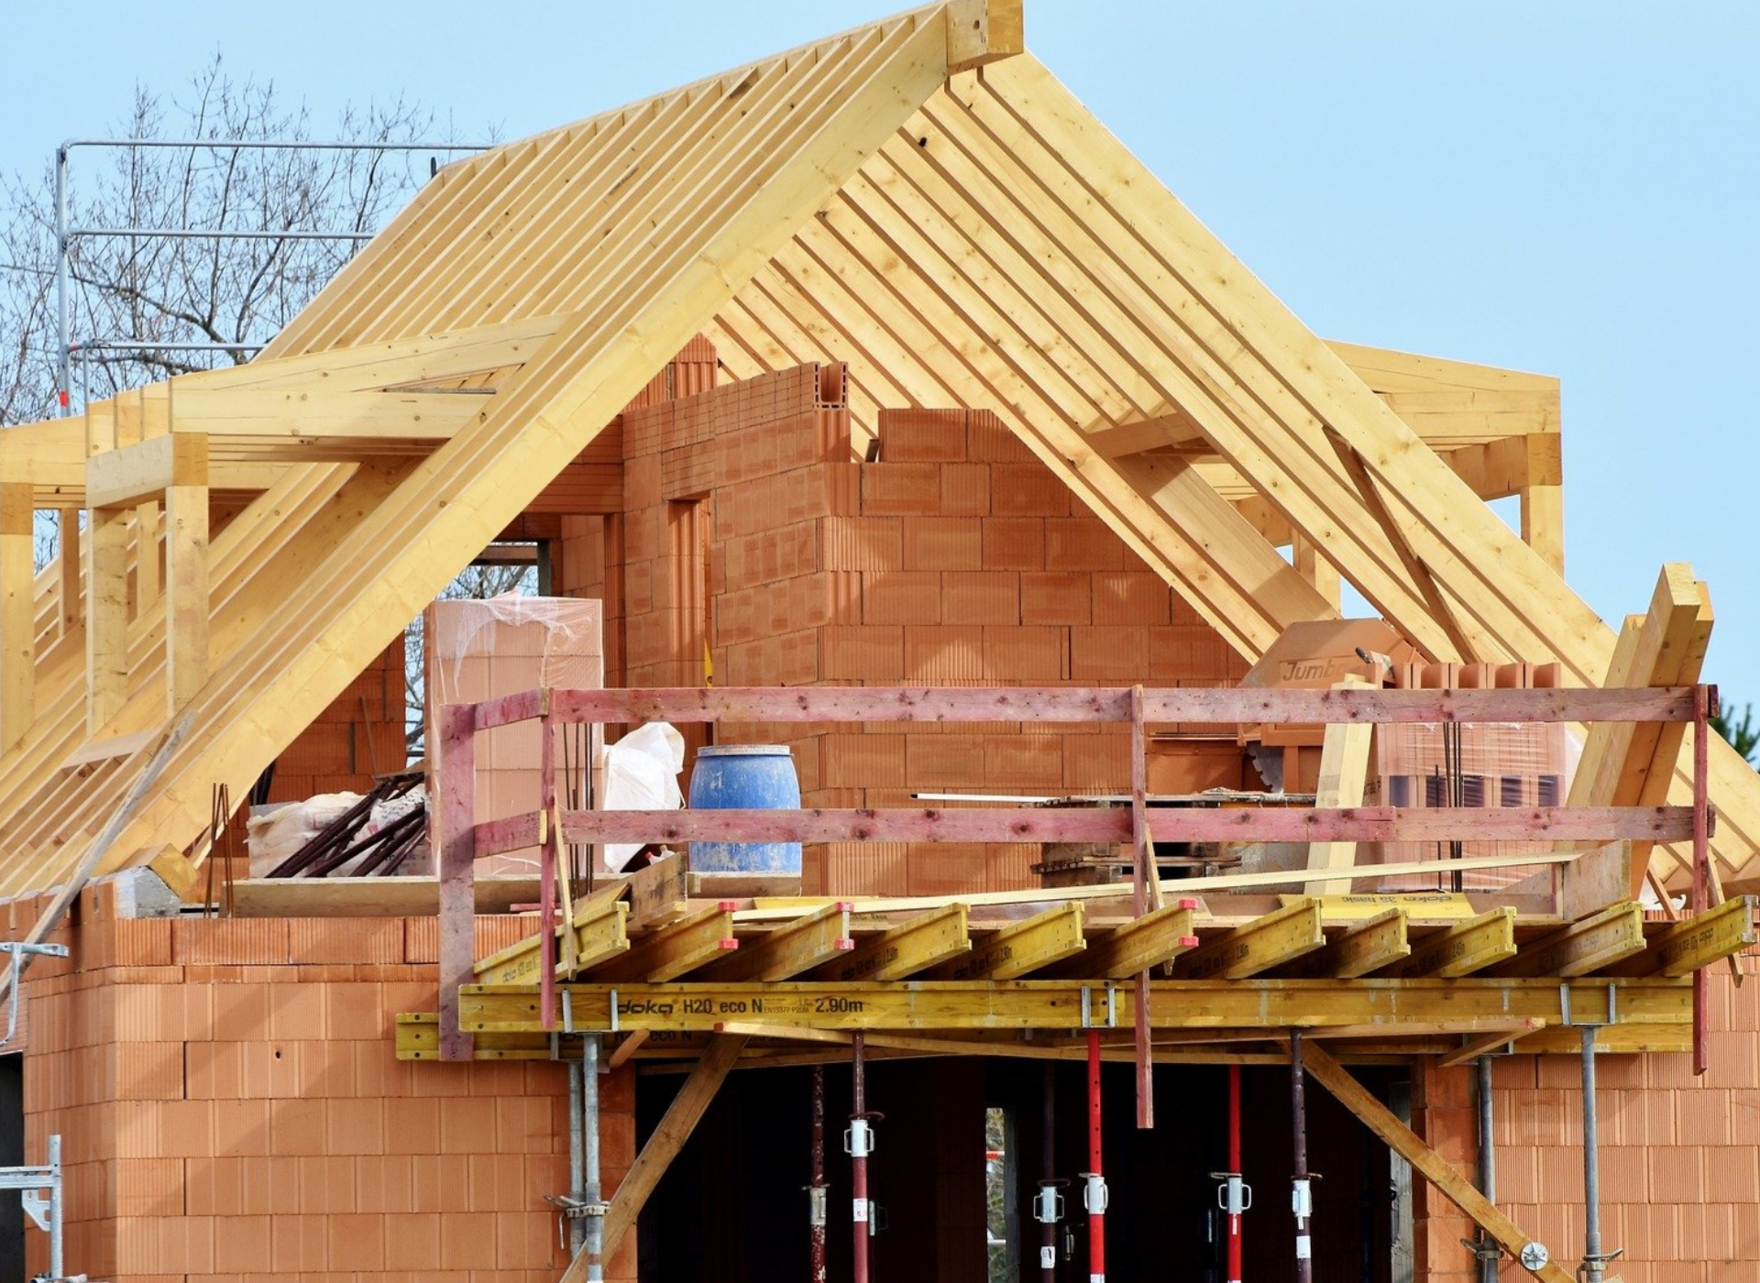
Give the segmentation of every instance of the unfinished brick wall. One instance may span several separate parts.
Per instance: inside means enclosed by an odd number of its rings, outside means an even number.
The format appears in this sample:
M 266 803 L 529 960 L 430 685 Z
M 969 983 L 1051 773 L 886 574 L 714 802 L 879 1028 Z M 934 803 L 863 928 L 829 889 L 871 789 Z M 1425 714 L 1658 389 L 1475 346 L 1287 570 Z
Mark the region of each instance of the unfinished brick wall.
M 435 1007 L 434 920 L 189 920 L 89 921 L 58 936 L 75 950 L 70 961 L 37 963 L 26 988 L 32 1026 L 24 1067 L 28 1155 L 39 1162 L 49 1133 L 62 1134 L 67 1172 L 69 1269 L 124 1283 L 208 1282 L 268 1274 L 382 1280 L 554 1280 L 565 1265 L 553 1213 L 541 1196 L 568 1188 L 566 1079 L 550 1062 L 409 1063 L 394 1058 L 394 1015 Z M 607 1185 L 613 1189 L 634 1156 L 633 1076 L 627 1069 L 607 1081 L 603 1149 Z M 502 946 L 529 930 L 529 918 L 479 918 L 479 953 Z M 607 1277 L 634 1280 L 633 1238 Z M 45 1265 L 45 1238 L 27 1234 L 33 1270 Z M 34 903 L 13 914 L 34 921 Z
M 604 597 L 608 685 L 701 685 L 705 680 L 705 643 L 716 683 L 731 685 L 1234 684 L 1246 665 L 990 414 L 953 410 L 880 411 L 880 462 L 853 462 L 843 366 L 807 365 L 716 388 L 711 345 L 699 339 L 671 366 L 670 387 L 703 389 L 668 399 L 663 376 L 616 423 L 625 449 L 625 510 L 620 518 L 566 518 L 558 592 Z M 791 744 L 808 806 L 904 805 L 913 791 L 1059 794 L 1128 788 L 1128 741 L 1122 729 L 977 726 L 722 727 L 722 738 Z M 1029 885 L 1033 846 L 838 844 L 806 854 L 805 887 L 829 892 L 931 894 Z M 684 728 L 693 749 L 703 732 Z
M 401 770 L 405 764 L 405 683 L 404 644 L 401 636 L 362 673 L 278 756 L 268 798 L 273 802 L 303 800 L 316 794 L 348 791 L 364 793 L 372 787 L 374 774 Z
M 1709 975 L 1709 1072 L 1695 1079 L 1687 1054 L 1605 1055 L 1597 1058 L 1603 1250 L 1626 1249 L 1609 1271 L 1630 1283 L 1747 1283 L 1760 1275 L 1760 1148 L 1754 1140 L 1760 1117 L 1760 989 L 1751 978 L 1738 989 L 1722 967 Z M 1582 1101 L 1580 1059 L 1574 1055 L 1498 1057 L 1493 1073 L 1498 1204 L 1523 1231 L 1541 1240 L 1567 1269 L 1575 1268 L 1583 1251 Z M 1414 1076 L 1414 1127 L 1465 1172 L 1472 1174 L 1478 1147 L 1468 1067 Z M 1434 1283 L 1475 1279 L 1470 1256 L 1456 1241 L 1471 1234 L 1472 1226 L 1435 1192 L 1420 1188 L 1418 1196 L 1418 1260 Z

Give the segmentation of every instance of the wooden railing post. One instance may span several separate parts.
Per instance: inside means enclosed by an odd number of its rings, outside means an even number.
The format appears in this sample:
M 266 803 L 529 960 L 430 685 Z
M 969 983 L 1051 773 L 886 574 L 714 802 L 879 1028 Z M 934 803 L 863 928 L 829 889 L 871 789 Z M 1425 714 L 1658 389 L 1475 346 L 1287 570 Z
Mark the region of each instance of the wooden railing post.
M 472 981 L 474 956 L 475 775 L 475 705 L 444 705 L 437 720 L 440 736 L 438 768 L 434 776 L 436 797 L 430 800 L 436 820 L 434 838 L 439 885 L 438 955 L 439 967 L 440 1058 L 465 1061 L 473 1057 L 474 1039 L 458 1025 L 459 986 Z

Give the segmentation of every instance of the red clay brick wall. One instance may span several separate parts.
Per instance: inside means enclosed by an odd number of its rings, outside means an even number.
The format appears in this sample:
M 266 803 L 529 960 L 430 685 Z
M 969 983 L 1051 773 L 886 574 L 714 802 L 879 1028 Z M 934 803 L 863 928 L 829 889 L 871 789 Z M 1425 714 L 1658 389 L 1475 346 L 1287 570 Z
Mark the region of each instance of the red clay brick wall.
M 1760 1005 L 1760 987 L 1751 975 L 1740 989 L 1722 967 L 1709 976 L 1709 1072 L 1695 1079 L 1687 1054 L 1612 1055 L 1597 1057 L 1603 1246 L 1626 1250 L 1609 1271 L 1630 1283 L 1749 1283 L 1760 1276 Z M 1577 1266 L 1583 1249 L 1582 1105 L 1580 1059 L 1573 1055 L 1499 1057 L 1493 1072 L 1498 1204 L 1525 1232 L 1540 1239 L 1569 1270 Z M 1464 1069 L 1420 1076 L 1414 1084 L 1414 1114 L 1422 1093 L 1437 1107 L 1418 1129 L 1470 1174 L 1476 1157 L 1475 1124 Z M 1456 1240 L 1470 1232 L 1461 1217 L 1441 1216 L 1420 1234 L 1418 1260 L 1429 1264 L 1429 1281 L 1470 1279 L 1471 1260 Z M 1454 1211 L 1438 1198 L 1431 1200 L 1432 1212 Z
M 298 738 L 277 758 L 269 801 L 298 801 L 317 794 L 343 791 L 364 792 L 371 788 L 374 774 L 402 770 L 406 761 L 404 719 L 405 701 L 404 644 L 401 636 L 330 704 Z
M 59 937 L 75 949 L 73 960 L 37 964 L 27 985 L 33 1025 L 25 1063 L 27 1151 L 38 1162 L 49 1133 L 61 1133 L 68 1170 L 68 1268 L 129 1283 L 234 1279 L 255 1275 L 382 1280 L 554 1280 L 567 1262 L 558 1250 L 555 1217 L 541 1196 L 567 1190 L 566 1079 L 548 1062 L 409 1063 L 394 1058 L 394 1016 L 435 1007 L 433 920 L 213 920 L 90 922 Z M 606 1084 L 603 1153 L 608 1186 L 620 1178 L 634 1155 L 633 1077 L 626 1070 Z M 527 923 L 508 917 L 478 919 L 480 953 L 523 935 Z M 610 1277 L 633 1280 L 633 1238 Z M 30 1232 L 33 1269 L 44 1265 L 44 1236 Z
M 572 571 L 565 591 L 620 590 L 624 662 L 608 665 L 608 684 L 697 685 L 704 681 L 702 643 L 708 633 L 717 682 L 733 685 L 1233 683 L 1246 668 L 1099 519 L 1074 504 L 1067 490 L 993 415 L 962 411 L 881 411 L 881 462 L 853 463 L 842 366 L 789 369 L 689 397 L 634 406 L 623 415 L 626 501 L 620 536 L 575 531 L 578 559 L 599 558 L 608 569 Z M 1129 782 L 1125 735 L 1086 729 L 1042 731 L 1003 723 L 979 726 L 722 727 L 723 738 L 785 742 L 793 746 L 807 806 L 899 805 L 917 790 L 1058 794 L 1121 789 Z M 1028 885 L 1036 847 L 846 845 L 809 851 L 804 881 L 811 891 L 926 894 Z M 712 511 L 712 539 L 692 524 Z

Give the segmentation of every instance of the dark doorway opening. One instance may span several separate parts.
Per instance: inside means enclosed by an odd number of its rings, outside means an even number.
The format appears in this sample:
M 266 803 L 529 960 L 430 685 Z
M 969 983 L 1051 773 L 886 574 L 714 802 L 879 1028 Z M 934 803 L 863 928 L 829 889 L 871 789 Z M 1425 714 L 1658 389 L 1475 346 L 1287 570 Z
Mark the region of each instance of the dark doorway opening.
M 23 1087 L 23 1055 L 15 1053 L 0 1055 L 0 1166 L 25 1166 L 25 1125 Z M 12 1192 L 0 1193 L 0 1279 L 24 1279 L 26 1275 L 24 1236 L 25 1219 L 19 1194 Z M 46 1162 L 46 1155 L 38 1158 L 38 1162 Z
M 1043 1155 L 1043 1062 L 1009 1059 L 874 1060 L 869 1066 L 869 1108 L 883 1112 L 869 1169 L 878 1231 L 870 1241 L 874 1279 L 910 1283 L 994 1283 L 993 1262 L 1006 1258 L 1013 1277 L 1038 1283 L 1040 1228 L 1030 1219 Z M 755 1283 L 807 1277 L 810 1069 L 786 1068 L 733 1073 L 640 1218 L 641 1283 Z M 1104 1070 L 1108 1273 L 1119 1278 L 1222 1279 L 1222 1237 L 1213 1172 L 1226 1167 L 1226 1070 L 1219 1066 L 1161 1066 L 1156 1072 L 1157 1127 L 1145 1133 L 1135 1129 L 1132 1066 L 1109 1063 Z M 1310 1166 L 1314 1169 L 1314 1277 L 1317 1283 L 1399 1283 L 1392 1266 L 1410 1204 L 1395 1197 L 1397 1174 L 1387 1149 L 1327 1093 L 1311 1086 L 1308 1092 Z M 1256 1197 L 1245 1219 L 1245 1276 L 1268 1283 L 1294 1278 L 1294 1223 L 1289 1209 L 1292 1156 L 1287 1068 L 1254 1065 L 1243 1070 L 1243 1172 Z M 1063 1180 L 1071 1255 L 1058 1254 L 1057 1283 L 1084 1283 L 1087 1277 L 1087 1232 L 1078 1173 L 1087 1169 L 1085 1073 L 1081 1062 L 1060 1062 L 1056 1071 L 1055 1169 Z M 850 1105 L 847 1066 L 825 1066 L 830 1276 L 848 1278 L 851 1249 L 849 1166 L 841 1141 Z M 644 1076 L 638 1090 L 638 1134 L 644 1139 L 658 1123 L 683 1076 Z M 1384 1100 L 1393 1095 L 1405 1071 L 1377 1067 L 1356 1072 Z M 1001 1170 L 1012 1187 L 999 1192 L 994 1177 Z

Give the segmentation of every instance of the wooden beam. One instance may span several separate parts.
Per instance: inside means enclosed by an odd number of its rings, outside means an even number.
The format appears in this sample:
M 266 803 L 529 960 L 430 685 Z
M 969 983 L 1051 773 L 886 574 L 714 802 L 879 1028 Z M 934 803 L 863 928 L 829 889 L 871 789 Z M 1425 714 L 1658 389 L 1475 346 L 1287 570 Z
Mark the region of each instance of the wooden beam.
M 429 746 L 431 769 L 428 787 L 432 796 L 429 840 L 438 877 L 438 959 L 441 1056 L 452 1061 L 472 1058 L 472 1035 L 462 1027 L 460 986 L 471 980 L 475 953 L 476 769 L 475 732 L 468 705 L 443 705 L 437 719 L 438 742 Z
M 972 946 L 968 933 L 968 908 L 963 904 L 951 904 L 919 915 L 861 941 L 851 951 L 820 965 L 808 974 L 811 979 L 827 981 L 898 981 L 969 952 Z
M 1231 980 L 1253 976 L 1289 962 L 1326 944 L 1321 925 L 1319 901 L 1305 898 L 1231 930 L 1181 957 L 1175 965 L 1177 976 L 1188 979 Z
M 1646 946 L 1642 910 L 1636 902 L 1614 905 L 1521 946 L 1517 955 L 1494 967 L 1490 974 L 1507 975 L 1571 977 L 1585 975 L 1642 952 Z
M 86 463 L 86 506 L 93 508 L 127 507 L 145 499 L 159 497 L 171 485 L 208 485 L 208 441 L 203 433 L 182 433 L 148 438 L 136 444 L 94 454 Z
M 817 966 L 840 953 L 854 949 L 850 933 L 850 904 L 842 901 L 807 914 L 794 922 L 778 926 L 761 936 L 749 936 L 740 942 L 740 949 L 703 967 L 701 979 L 705 981 L 778 981 L 794 977 Z
M 626 932 L 627 905 L 611 899 L 582 904 L 573 915 L 570 927 L 557 926 L 546 946 L 540 932 L 475 962 L 472 972 L 477 982 L 496 984 L 537 984 L 547 957 L 558 977 L 567 977 L 626 951 L 630 947 Z M 557 957 L 556 941 L 565 928 L 574 934 L 573 968 L 567 968 Z
M 25 482 L 0 481 L 0 753 L 4 753 L 24 738 L 34 720 L 36 653 L 36 627 L 34 593 L 34 504 L 32 488 Z
M 1081 952 L 1086 946 L 1082 928 L 1084 907 L 1078 902 L 1052 907 L 1023 921 L 997 930 L 985 939 L 975 942 L 969 955 L 946 962 L 928 972 L 931 978 L 958 980 L 1012 980 Z
M 1454 978 L 1464 976 L 1515 956 L 1517 950 L 1514 938 L 1515 909 L 1503 906 L 1461 924 L 1442 929 L 1416 943 L 1408 957 L 1376 972 L 1380 978 Z
M 1644 952 L 1606 968 L 1607 974 L 1623 976 L 1685 976 L 1752 946 L 1758 939 L 1753 919 L 1760 897 L 1739 895 L 1708 911 L 1670 924 L 1650 940 Z
M 1490 1202 L 1457 1169 L 1421 1139 L 1321 1047 L 1310 1044 L 1304 1048 L 1304 1064 L 1307 1074 L 1327 1090 L 1472 1220 L 1519 1263 L 1521 1251 L 1533 1241 Z M 1572 1274 L 1550 1261 L 1546 1266 L 1529 1272 L 1545 1283 L 1573 1283 Z M 1563 1253 L 1564 1244 L 1549 1245 Z
M 126 511 L 119 509 L 93 509 L 90 518 L 88 563 L 86 577 L 86 706 L 88 735 L 96 737 L 121 709 L 127 697 L 129 673 L 127 659 L 128 594 L 128 529 Z
M 619 1185 L 604 1219 L 601 1261 L 613 1260 L 625 1235 L 634 1227 L 645 1203 L 694 1130 L 746 1045 L 747 1039 L 736 1035 L 718 1035 L 712 1040 Z M 584 1251 L 572 1259 L 559 1283 L 586 1283 L 588 1263 Z
M 1024 52 L 1023 0 L 950 0 L 945 11 L 947 34 L 947 70 L 950 75 L 977 67 Z
M 1306 955 L 1280 972 L 1293 978 L 1318 978 L 1323 977 L 1356 978 L 1395 964 L 1408 957 L 1411 951 L 1407 931 L 1408 916 L 1404 910 L 1393 908 L 1377 914 L 1354 926 L 1337 931 L 1324 946 Z
M 187 466 L 165 491 L 165 562 L 169 593 L 165 618 L 168 715 L 174 715 L 191 702 L 206 681 L 209 673 L 210 583 L 209 554 L 209 496 L 204 439 L 198 465 L 193 457 L 184 459 Z
M 1325 727 L 1316 795 L 1316 806 L 1323 808 L 1354 808 L 1363 804 L 1374 726 L 1358 723 L 1333 723 Z M 1356 862 L 1356 844 L 1352 842 L 1312 842 L 1308 846 L 1307 867 L 1311 871 L 1348 868 Z M 1358 678 L 1346 678 L 1336 689 L 1366 688 L 1370 684 Z M 1302 888 L 1307 895 L 1320 895 L 1326 890 L 1322 882 L 1310 882 Z
M 1188 899 L 1161 908 L 1117 927 L 1089 941 L 1086 950 L 1045 970 L 1047 976 L 1087 976 L 1121 979 L 1141 973 L 1171 961 L 1197 947 L 1200 942 L 1193 929 L 1193 915 L 1198 902 Z
M 732 901 L 696 912 L 679 921 L 652 930 L 625 953 L 593 968 L 591 978 L 596 982 L 631 980 L 657 983 L 674 979 L 739 947 L 740 943 L 735 937 L 732 916 Z
M 1479 1056 L 1495 1052 L 1501 1048 L 1513 1050 L 1513 1044 L 1527 1033 L 1536 1032 L 1546 1027 L 1546 1020 L 1534 1018 L 1522 1022 L 1521 1027 L 1515 1030 L 1505 1030 L 1477 1036 L 1468 1036 L 1458 1050 L 1438 1057 L 1437 1068 L 1447 1069 L 1476 1060 Z
M 1561 577 L 1564 572 L 1564 525 L 1561 439 L 1558 434 L 1534 434 L 1523 439 L 1527 457 L 1527 480 L 1520 492 L 1520 523 L 1522 539 Z
M 239 389 L 190 387 L 178 391 L 174 424 L 176 432 L 212 434 L 233 441 L 249 437 L 264 443 L 317 443 L 328 440 L 367 440 L 385 442 L 432 443 L 449 439 L 488 408 L 494 397 L 482 392 L 346 391 L 262 388 Z M 313 450 L 294 457 L 319 459 L 323 455 Z
M 1075 979 L 957 982 L 915 978 L 907 984 L 783 982 L 772 984 L 654 984 L 621 981 L 568 984 L 577 1028 L 611 1028 L 613 990 L 618 1004 L 615 1022 L 619 1030 L 708 1031 L 719 1021 L 761 1015 L 766 1021 L 815 1028 L 1047 1030 L 1079 1031 L 1084 1027 L 1082 993 L 1088 991 L 1090 1019 L 1127 1034 L 1135 1018 L 1132 986 Z M 1390 1038 L 1403 1027 L 1466 1029 L 1461 1022 L 1561 1018 L 1561 984 L 1568 990 L 1573 1019 L 1601 1023 L 1613 1022 L 1691 1026 L 1692 986 L 1685 981 L 1657 976 L 1614 980 L 1601 976 L 1578 980 L 1477 977 L 1366 982 L 1340 979 L 1153 980 L 1151 1026 L 1158 1029 L 1326 1029 L 1380 1025 Z M 474 1032 L 516 1032 L 540 1029 L 536 986 L 465 986 L 460 997 L 461 1017 Z

